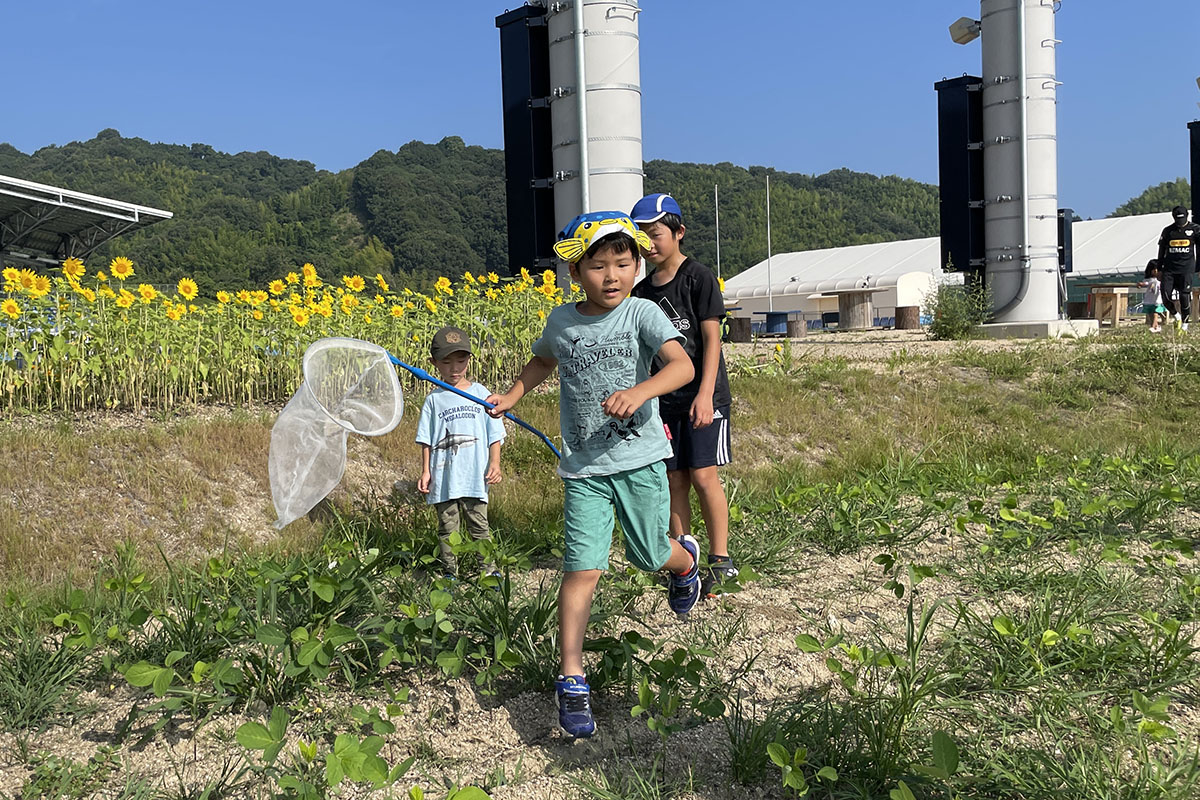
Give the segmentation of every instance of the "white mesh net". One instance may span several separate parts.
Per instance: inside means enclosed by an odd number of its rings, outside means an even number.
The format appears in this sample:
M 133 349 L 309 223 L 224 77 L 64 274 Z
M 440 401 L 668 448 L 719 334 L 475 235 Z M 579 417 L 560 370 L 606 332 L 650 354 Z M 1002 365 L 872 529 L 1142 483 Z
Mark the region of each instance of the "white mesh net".
M 303 361 L 304 380 L 278 417 L 272 429 L 269 459 L 269 472 L 272 495 L 278 518 L 274 526 L 280 528 L 304 515 L 325 497 L 340 481 L 345 468 L 347 434 L 351 432 L 369 436 L 382 435 L 392 430 L 400 421 L 404 409 L 401 388 L 388 353 L 380 346 L 359 340 L 346 338 L 327 338 L 316 341 L 306 350 Z

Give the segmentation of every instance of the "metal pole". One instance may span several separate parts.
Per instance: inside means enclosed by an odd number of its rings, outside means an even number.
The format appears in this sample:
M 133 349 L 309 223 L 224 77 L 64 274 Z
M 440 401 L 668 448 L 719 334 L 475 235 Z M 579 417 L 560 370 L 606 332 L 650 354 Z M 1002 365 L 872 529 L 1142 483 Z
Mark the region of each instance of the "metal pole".
M 770 203 L 770 195 L 769 174 L 766 175 L 766 203 L 767 225 L 767 256 L 768 302 L 768 311 L 773 311 L 773 290 L 772 275 L 771 252 L 771 226 Z
M 589 146 L 586 96 L 587 92 L 585 57 L 584 0 L 573 0 L 575 57 L 576 61 L 576 89 L 578 120 L 578 136 L 580 156 L 580 179 L 581 213 L 590 212 L 589 179 L 590 173 L 588 152 Z
M 1018 9 L 1018 36 L 1020 51 L 1018 86 L 1019 93 L 1021 156 L 1021 201 L 1022 223 L 1021 261 L 1025 272 L 1031 271 L 1032 267 L 1029 221 L 1030 212 L 1029 195 L 1029 163 L 1027 104 L 1028 92 L 1026 14 L 1026 0 L 1019 0 Z
M 714 201 L 715 215 L 716 237 L 716 258 L 717 278 L 721 279 L 720 252 L 720 240 L 719 217 L 719 202 L 718 185 L 714 183 Z

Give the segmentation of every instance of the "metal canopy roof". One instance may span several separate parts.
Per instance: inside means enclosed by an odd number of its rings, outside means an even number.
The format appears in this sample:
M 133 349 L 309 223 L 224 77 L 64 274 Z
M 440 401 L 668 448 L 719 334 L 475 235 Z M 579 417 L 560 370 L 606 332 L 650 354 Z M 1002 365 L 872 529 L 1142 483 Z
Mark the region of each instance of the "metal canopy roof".
M 0 261 L 32 265 L 57 264 L 69 257 L 84 258 L 105 242 L 117 236 L 172 217 L 170 212 L 0 175 Z

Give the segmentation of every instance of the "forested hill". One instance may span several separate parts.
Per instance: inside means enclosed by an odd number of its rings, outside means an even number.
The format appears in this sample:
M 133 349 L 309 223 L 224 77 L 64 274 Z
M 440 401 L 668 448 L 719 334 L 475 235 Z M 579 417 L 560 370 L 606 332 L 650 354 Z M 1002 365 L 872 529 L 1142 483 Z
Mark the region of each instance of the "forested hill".
M 1116 217 L 1168 212 L 1177 204 L 1191 209 L 1190 184 L 1185 178 L 1180 177 L 1171 182 L 1165 182 L 1148 188 L 1138 196 L 1131 199 L 1113 211 L 1109 216 Z
M 89 260 L 90 266 L 105 263 L 113 255 L 126 255 L 138 262 L 140 279 L 167 282 L 193 275 L 205 291 L 263 284 L 311 260 L 327 277 L 344 273 L 381 274 L 408 285 L 424 284 L 433 276 L 488 271 L 506 274 L 524 265 L 507 263 L 503 156 L 500 150 L 465 145 L 457 136 L 432 144 L 411 141 L 396 152 L 380 151 L 355 167 L 336 174 L 319 170 L 310 162 L 278 158 L 266 152 L 226 154 L 205 145 L 154 144 L 107 129 L 89 141 L 46 147 L 30 155 L 0 143 L 0 174 L 11 176 L 172 211 L 174 219 L 117 240 Z M 669 191 L 681 201 L 688 231 L 685 252 L 716 266 L 713 186 L 720 184 L 721 271 L 726 278 L 760 261 L 767 253 L 764 175 L 771 173 L 772 249 L 774 253 L 937 235 L 937 187 L 910 180 L 837 170 L 816 176 L 723 164 L 689 164 L 657 160 L 646 163 L 646 192 Z

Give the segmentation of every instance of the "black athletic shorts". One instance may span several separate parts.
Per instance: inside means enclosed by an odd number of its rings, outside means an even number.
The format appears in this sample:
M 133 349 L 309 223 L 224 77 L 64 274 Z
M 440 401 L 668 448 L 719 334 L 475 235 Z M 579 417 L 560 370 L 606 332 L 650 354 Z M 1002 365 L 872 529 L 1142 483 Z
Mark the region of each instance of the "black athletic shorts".
M 714 417 L 711 424 L 702 428 L 694 428 L 686 411 L 681 414 L 660 414 L 672 447 L 673 455 L 664 462 L 667 470 L 687 469 L 727 465 L 731 460 L 730 405 L 714 408 Z

